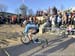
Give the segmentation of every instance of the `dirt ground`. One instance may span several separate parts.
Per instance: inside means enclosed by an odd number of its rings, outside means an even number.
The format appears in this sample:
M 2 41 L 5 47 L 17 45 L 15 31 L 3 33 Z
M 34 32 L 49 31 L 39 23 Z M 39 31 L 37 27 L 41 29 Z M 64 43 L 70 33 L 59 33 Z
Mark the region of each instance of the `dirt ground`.
M 0 25 L 0 45 L 1 47 L 5 47 L 8 46 L 6 47 L 14 45 L 21 44 L 20 40 L 21 34 L 21 30 L 22 32 L 24 28 L 22 27 L 19 26 L 21 25 Z
M 2 24 L 4 25 L 0 25 L 0 47 L 4 48 L 9 47 L 15 45 L 22 44 L 21 40 L 20 39 L 22 35 L 21 33 L 24 29 L 24 27 L 20 27 L 22 26 L 16 24 L 14 25 L 8 25 Z M 37 34 L 38 36 L 42 36 L 43 35 Z
M 0 25 L 0 45 L 2 48 L 7 47 L 9 47 L 15 45 L 22 44 L 21 40 L 20 39 L 22 35 L 21 33 L 24 29 L 24 27 L 20 27 L 22 26 L 15 24 L 17 25 Z M 38 34 L 38 36 L 43 37 L 47 37 L 49 34 L 51 37 L 50 33 L 46 33 L 42 35 Z M 53 36 L 54 36 L 54 35 L 53 34 Z

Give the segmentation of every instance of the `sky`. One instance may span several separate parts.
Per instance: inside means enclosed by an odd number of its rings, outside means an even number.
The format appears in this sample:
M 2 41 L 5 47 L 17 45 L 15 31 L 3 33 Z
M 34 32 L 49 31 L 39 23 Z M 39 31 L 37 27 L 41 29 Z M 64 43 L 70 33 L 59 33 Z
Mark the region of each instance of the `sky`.
M 51 8 L 55 6 L 57 7 L 55 8 L 62 9 L 60 8 L 66 9 L 72 7 L 74 7 L 75 5 L 75 0 L 24 0 L 24 4 L 30 9 L 31 9 L 35 12 L 38 10 L 43 10 L 44 9 L 45 10 L 49 8 L 47 7 L 51 7 Z M 20 7 L 22 4 L 23 3 L 22 0 L 0 0 L 0 4 L 5 4 L 3 5 L 7 6 L 7 11 L 12 13 L 16 13 L 16 9 Z

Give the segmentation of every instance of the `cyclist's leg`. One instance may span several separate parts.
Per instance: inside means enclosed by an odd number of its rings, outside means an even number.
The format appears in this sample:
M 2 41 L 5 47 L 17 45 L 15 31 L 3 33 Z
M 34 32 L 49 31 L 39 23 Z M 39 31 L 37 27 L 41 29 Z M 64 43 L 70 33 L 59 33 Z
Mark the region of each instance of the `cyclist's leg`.
M 28 37 L 31 42 L 32 39 L 32 34 L 30 33 L 28 33 Z
M 37 27 L 35 24 L 27 24 L 27 25 L 24 30 L 24 33 L 28 33 L 28 36 L 31 41 L 32 39 L 32 34 L 27 32 L 31 29 L 29 28 L 34 28 L 35 31 Z M 33 31 L 33 30 L 32 29 L 32 31 Z
M 24 29 L 23 33 L 28 33 L 29 27 L 30 29 L 30 24 L 27 24 Z
M 24 30 L 25 33 L 28 33 L 28 30 L 31 28 L 38 28 L 38 26 L 34 24 L 27 24 Z

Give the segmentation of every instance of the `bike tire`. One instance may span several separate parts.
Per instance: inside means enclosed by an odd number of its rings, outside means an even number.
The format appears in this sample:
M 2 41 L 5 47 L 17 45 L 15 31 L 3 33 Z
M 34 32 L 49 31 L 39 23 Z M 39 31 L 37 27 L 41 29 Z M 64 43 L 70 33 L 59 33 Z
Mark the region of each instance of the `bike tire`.
M 28 37 L 29 36 L 22 36 L 21 38 L 21 42 L 24 44 L 28 44 L 30 41 Z

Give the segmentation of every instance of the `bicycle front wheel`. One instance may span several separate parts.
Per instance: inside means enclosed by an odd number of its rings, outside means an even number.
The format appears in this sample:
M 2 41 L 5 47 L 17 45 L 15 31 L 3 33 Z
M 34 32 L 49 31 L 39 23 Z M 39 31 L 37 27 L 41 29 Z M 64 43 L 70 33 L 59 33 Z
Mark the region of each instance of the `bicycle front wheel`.
M 30 41 L 28 37 L 29 36 L 25 36 L 21 37 L 21 42 L 25 44 L 28 44 Z

